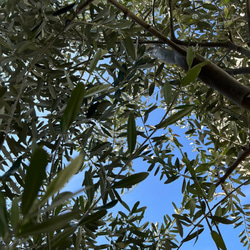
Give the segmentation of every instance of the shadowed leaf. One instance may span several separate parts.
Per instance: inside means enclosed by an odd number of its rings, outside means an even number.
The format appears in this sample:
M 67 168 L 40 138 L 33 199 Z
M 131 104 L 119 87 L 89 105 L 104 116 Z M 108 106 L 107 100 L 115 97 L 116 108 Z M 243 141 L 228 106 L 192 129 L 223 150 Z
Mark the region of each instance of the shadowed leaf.
M 129 176 L 125 178 L 120 181 L 115 183 L 113 186 L 113 188 L 129 188 L 134 185 L 137 184 L 145 179 L 146 179 L 149 174 L 150 173 L 144 172 L 140 172 L 142 173 L 137 173 Z
M 63 132 L 66 132 L 69 128 L 72 123 L 75 119 L 79 112 L 81 106 L 83 102 L 83 99 L 85 95 L 85 88 L 83 84 L 82 83 L 78 83 L 76 87 L 74 89 L 71 94 L 71 96 L 69 99 L 65 110 L 61 121 L 61 127 Z
M 136 125 L 134 117 L 134 114 L 131 112 L 129 116 L 128 123 L 127 132 L 128 148 L 129 153 L 132 154 L 135 148 L 137 137 L 136 129 Z
M 37 197 L 39 191 L 44 179 L 46 178 L 46 172 L 45 172 L 48 161 L 47 159 L 48 155 L 47 155 L 46 151 L 39 147 L 37 147 L 31 157 L 30 164 L 27 170 L 27 173 L 25 179 L 24 189 L 22 197 L 22 211 L 23 215 L 26 215 L 29 211 L 30 210 L 32 205 L 35 201 Z

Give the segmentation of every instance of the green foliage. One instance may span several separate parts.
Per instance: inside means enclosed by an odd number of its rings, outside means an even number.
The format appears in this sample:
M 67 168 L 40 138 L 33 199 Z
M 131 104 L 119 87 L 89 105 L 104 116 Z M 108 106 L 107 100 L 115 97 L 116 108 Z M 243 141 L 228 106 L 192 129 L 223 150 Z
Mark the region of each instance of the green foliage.
M 27 170 L 27 175 L 26 173 L 24 188 L 22 196 L 22 212 L 24 216 L 27 214 L 36 200 L 36 198 L 44 180 L 46 177 L 46 172 L 45 174 L 46 167 L 48 163 L 47 157 L 47 153 L 41 148 L 39 147 L 35 149 L 35 150 L 31 157 L 30 164 Z
M 160 1 L 127 1 L 105 1 L 43 1 L 22 0 L 18 1 L 0 1 L 1 34 L 0 39 L 1 58 L 0 63 L 0 145 L 1 149 L 0 158 L 0 249 L 179 249 L 188 241 L 197 242 L 202 234 L 210 231 L 212 242 L 217 249 L 228 249 L 221 230 L 222 225 L 240 230 L 239 241 L 249 250 L 250 205 L 242 199 L 250 177 L 248 158 L 250 153 L 249 144 L 250 117 L 248 112 L 238 107 L 197 79 L 209 62 L 195 64 L 195 56 L 199 54 L 231 74 L 244 85 L 249 85 L 249 35 L 245 1 Z M 124 192 L 148 181 L 148 175 L 154 175 L 167 186 L 180 181 L 181 194 L 174 190 L 183 200 L 176 205 L 173 201 L 174 214 L 163 214 L 162 222 L 145 222 L 144 214 L 147 208 L 140 205 L 140 196 L 133 205 L 125 203 Z M 148 46 L 161 43 L 161 38 L 151 34 L 153 26 L 168 38 L 187 49 L 186 57 L 187 73 L 173 64 L 164 64 L 159 60 L 151 58 L 147 52 Z M 192 143 L 196 157 L 190 157 L 191 147 L 186 147 L 173 126 L 180 126 Z M 74 193 L 62 190 L 76 173 L 82 178 L 77 187 L 79 191 Z M 148 172 L 138 172 L 138 168 L 133 165 L 135 159 L 141 159 L 147 168 Z M 220 181 L 229 166 L 234 169 L 224 183 Z M 130 18 L 134 16 L 145 21 L 144 28 Z M 165 114 L 156 121 L 154 113 L 163 109 Z M 164 199 L 169 200 L 159 189 L 158 195 Z M 238 67 L 243 74 L 234 72 Z M 171 17 L 165 13 L 171 9 Z M 105 243 L 100 242 L 105 237 Z

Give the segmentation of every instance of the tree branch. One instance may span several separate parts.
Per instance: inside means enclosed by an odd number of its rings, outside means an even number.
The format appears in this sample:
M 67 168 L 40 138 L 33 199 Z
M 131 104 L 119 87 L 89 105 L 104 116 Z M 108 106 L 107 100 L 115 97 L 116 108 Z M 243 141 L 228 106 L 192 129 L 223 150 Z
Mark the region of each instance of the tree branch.
M 168 2 L 169 6 L 170 26 L 171 40 L 177 44 L 179 45 L 186 46 L 196 46 L 198 45 L 200 47 L 219 47 L 226 48 L 230 50 L 236 51 L 240 53 L 249 58 L 250 58 L 250 52 L 249 50 L 235 44 L 230 40 L 223 42 L 195 42 L 189 41 L 191 42 L 182 41 L 178 40 L 175 35 L 174 30 L 173 20 L 172 7 L 172 1 L 170 0 Z M 248 29 L 250 34 L 250 1 L 250 0 L 247 0 L 247 6 L 249 9 L 247 10 L 247 14 L 249 11 L 248 22 Z M 249 37 L 250 39 L 250 35 L 249 34 Z
M 250 67 L 241 67 L 243 68 L 231 69 L 227 69 L 226 72 L 231 75 L 237 75 L 242 74 L 242 75 L 246 74 L 250 74 Z
M 226 97 L 242 108 L 245 108 L 246 110 L 250 110 L 250 88 L 243 85 L 219 67 L 201 56 L 197 54 L 193 61 L 193 66 L 202 63 L 207 62 L 207 65 L 203 66 L 199 75 L 199 78 L 206 84 L 210 87 L 218 91 L 218 92 Z M 107 0 L 112 4 L 135 22 L 151 33 L 158 38 L 163 41 L 179 54 L 184 57 L 186 57 L 186 49 L 180 46 L 167 38 L 167 37 L 137 16 L 115 0 Z
M 173 41 L 177 40 L 174 33 L 173 21 L 172 6 L 172 1 L 170 0 L 168 2 L 169 7 L 168 5 L 169 9 L 169 15 L 170 21 L 169 19 L 170 23 L 170 28 L 171 40 Z
M 248 147 L 244 148 L 245 149 L 241 152 L 239 154 L 237 158 L 233 164 L 228 168 L 226 172 L 219 180 L 216 184 L 216 187 L 225 182 L 225 181 L 237 167 L 238 165 L 250 155 L 250 144 Z
M 50 48 L 52 45 L 60 36 L 67 28 L 73 21 L 79 13 L 91 3 L 95 0 L 88 0 L 78 7 L 72 19 L 68 21 L 66 25 L 60 30 L 46 46 L 42 48 L 40 53 L 31 61 L 27 67 L 26 71 L 19 88 L 19 91 L 16 97 L 15 101 L 11 107 L 11 110 L 9 116 L 10 117 L 8 120 L 6 128 L 4 132 L 7 135 L 9 133 L 12 120 L 13 120 L 14 114 L 16 110 L 17 105 L 20 99 L 22 94 L 25 87 L 25 84 L 27 80 L 30 73 L 39 59 L 40 59 L 40 57 L 44 55 L 48 48 Z
M 248 26 L 248 37 L 249 41 L 248 42 L 248 46 L 250 43 L 250 0 L 246 0 L 246 14 Z
M 186 238 L 194 231 L 197 226 L 199 226 L 204 219 L 209 216 L 209 215 L 218 205 L 223 204 L 224 201 L 232 194 L 237 190 L 243 186 L 244 185 L 250 184 L 249 183 L 250 181 L 248 180 L 247 180 L 241 184 L 236 188 L 229 193 L 221 200 L 214 205 L 211 209 L 211 210 L 206 213 L 193 227 L 185 238 Z M 183 239 L 180 244 L 177 249 L 177 250 L 181 248 L 181 247 L 185 241 Z

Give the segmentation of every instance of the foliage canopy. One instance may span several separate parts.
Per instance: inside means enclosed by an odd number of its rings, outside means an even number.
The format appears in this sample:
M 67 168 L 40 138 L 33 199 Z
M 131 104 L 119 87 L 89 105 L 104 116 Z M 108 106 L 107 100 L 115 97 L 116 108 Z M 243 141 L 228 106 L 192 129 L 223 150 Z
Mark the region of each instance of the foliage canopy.
M 249 233 L 250 221 L 249 214 L 250 204 L 241 204 L 242 186 L 249 184 L 250 165 L 245 159 L 250 155 L 249 134 L 250 116 L 244 101 L 249 101 L 249 91 L 242 98 L 226 84 L 228 79 L 237 82 L 236 86 L 249 86 L 250 1 L 225 0 L 211 1 L 161 1 L 142 1 L 120 0 L 96 1 L 90 0 L 77 2 L 48 0 L 39 1 L 31 0 L 5 1 L 0 4 L 0 44 L 1 48 L 0 123 L 1 161 L 0 226 L 1 246 L 6 248 L 61 249 L 72 248 L 87 249 L 179 249 L 187 241 L 197 239 L 207 224 L 217 249 L 227 249 L 219 228 L 221 223 L 241 228 L 240 240 L 245 247 L 250 248 Z M 157 175 L 166 185 L 181 179 L 183 200 L 175 208 L 176 214 L 164 216 L 164 222 L 158 227 L 153 223 L 141 223 L 146 207 L 139 207 L 139 201 L 130 208 L 123 200 L 123 192 L 146 179 L 150 173 Z M 185 57 L 187 68 L 186 72 L 179 67 L 151 57 L 147 47 L 156 45 L 165 48 L 169 48 Z M 198 156 L 190 160 L 188 153 L 190 149 L 185 147 L 178 141 L 178 137 L 169 126 L 174 124 L 186 128 L 186 136 L 192 140 Z M 81 174 L 83 179 L 78 193 L 62 192 L 62 188 L 74 174 Z M 165 114 L 157 125 L 148 122 L 156 109 L 165 109 Z M 132 163 L 137 158 L 142 159 L 147 167 L 144 171 L 138 173 Z M 122 204 L 128 213 L 120 212 L 114 216 L 111 209 L 118 203 Z M 213 64 L 221 68 L 219 76 L 208 73 Z M 176 158 L 172 150 L 181 151 L 181 157 Z M 217 87 L 216 76 L 224 85 Z M 99 237 L 106 237 L 105 244 L 100 243 Z M 248 91 L 248 87 L 243 87 L 243 92 Z

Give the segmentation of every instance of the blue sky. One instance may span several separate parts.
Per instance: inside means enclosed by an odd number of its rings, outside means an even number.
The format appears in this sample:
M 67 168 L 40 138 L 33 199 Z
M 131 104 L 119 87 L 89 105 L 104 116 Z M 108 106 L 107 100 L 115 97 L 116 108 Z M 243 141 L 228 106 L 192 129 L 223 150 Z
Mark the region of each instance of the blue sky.
M 154 176 L 154 169 L 150 174 L 147 179 L 140 183 L 139 185 L 125 193 L 122 197 L 125 202 L 132 208 L 137 201 L 140 201 L 140 207 L 145 206 L 147 207 L 143 222 L 149 221 L 154 223 L 159 222 L 159 223 L 163 222 L 163 217 L 166 213 L 171 216 L 174 212 L 173 201 L 178 207 L 182 199 L 181 187 L 182 185 L 182 179 L 175 181 L 168 185 L 164 184 L 164 179 L 161 181 L 159 180 L 160 174 Z M 238 235 L 244 229 L 240 228 L 234 229 L 232 225 L 224 225 L 220 224 L 219 226 L 228 250 L 245 249 L 239 240 Z M 210 235 L 210 232 L 206 225 L 205 221 L 203 221 L 203 225 L 205 225 L 205 231 L 200 235 L 198 240 L 194 246 L 194 240 L 184 243 L 181 249 L 184 250 L 192 249 L 197 250 L 206 250 L 217 249 Z M 191 141 L 184 137 L 185 129 L 181 129 L 178 127 L 172 126 L 171 128 L 180 136 L 178 139 L 183 145 L 185 150 L 188 154 L 190 159 L 195 158 L 196 154 L 193 150 L 192 146 L 190 146 Z M 65 189 L 71 191 L 76 191 L 80 189 L 82 181 L 83 174 L 73 177 Z M 154 125 L 159 122 L 165 111 L 162 109 L 157 109 L 149 119 L 148 123 Z M 140 172 L 147 171 L 149 165 L 144 161 L 138 159 L 135 160 L 133 165 L 136 172 Z M 108 212 L 114 212 L 114 216 L 119 210 L 126 212 L 122 205 L 118 204 Z M 192 229 L 188 227 L 188 230 L 185 230 L 184 237 Z M 177 157 L 181 157 L 177 149 L 174 153 Z M 249 203 L 247 196 L 244 200 L 243 204 Z M 245 190 L 250 194 L 250 189 L 246 187 Z M 137 120 L 137 125 L 140 123 Z M 219 201 L 219 197 L 217 201 Z

